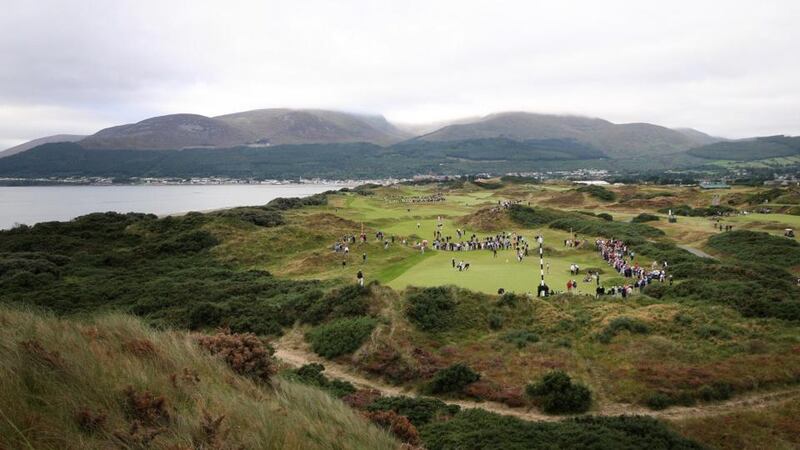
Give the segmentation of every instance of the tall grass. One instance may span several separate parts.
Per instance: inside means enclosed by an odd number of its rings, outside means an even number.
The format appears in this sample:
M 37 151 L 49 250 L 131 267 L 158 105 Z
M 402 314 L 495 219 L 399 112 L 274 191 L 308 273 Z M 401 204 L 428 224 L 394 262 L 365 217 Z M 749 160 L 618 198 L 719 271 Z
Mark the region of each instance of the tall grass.
M 269 386 L 236 375 L 221 361 L 207 354 L 195 344 L 192 336 L 183 333 L 154 331 L 130 316 L 108 315 L 81 323 L 2 307 L 0 314 L 0 448 L 95 449 L 114 447 L 134 448 L 139 446 L 143 430 L 158 431 L 148 448 L 368 449 L 397 448 L 399 444 L 385 432 L 370 425 L 342 403 L 320 390 L 278 378 Z M 129 386 L 139 393 L 149 392 L 155 397 L 163 396 L 168 417 L 165 422 L 131 433 L 133 421 L 124 392 Z M 77 417 L 79 413 L 100 419 L 97 427 L 82 427 Z M 213 421 L 222 417 L 215 430 Z

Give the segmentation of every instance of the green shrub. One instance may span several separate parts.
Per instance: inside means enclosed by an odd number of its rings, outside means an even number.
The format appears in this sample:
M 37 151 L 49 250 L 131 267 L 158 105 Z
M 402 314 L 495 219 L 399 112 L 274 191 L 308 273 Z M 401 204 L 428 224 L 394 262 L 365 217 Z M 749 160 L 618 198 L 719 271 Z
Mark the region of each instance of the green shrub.
M 506 307 L 513 308 L 517 306 L 524 298 L 523 296 L 516 294 L 512 292 L 506 292 L 498 298 L 497 303 L 497 307 Z
M 672 403 L 671 399 L 666 395 L 662 393 L 654 393 L 647 397 L 645 401 L 646 406 L 654 410 L 662 410 L 670 406 Z
M 437 417 L 454 415 L 460 411 L 459 405 L 449 405 L 437 399 L 422 397 L 413 397 L 399 396 L 397 397 L 381 397 L 377 399 L 366 408 L 370 411 L 383 411 L 390 410 L 395 412 L 400 415 L 405 416 L 417 427 L 428 423 Z
M 591 416 L 552 422 L 531 422 L 478 409 L 469 409 L 461 412 L 448 421 L 433 422 L 419 428 L 425 447 L 430 450 L 464 449 L 479 450 L 541 450 L 564 449 L 621 450 L 657 449 L 662 450 L 700 450 L 704 447 L 679 435 L 664 423 L 653 418 L 638 416 L 601 417 Z
M 712 401 L 722 401 L 730 399 L 734 392 L 733 386 L 727 383 L 721 382 L 716 382 L 709 385 L 704 385 L 699 389 L 698 394 L 701 400 L 709 402 Z
M 314 352 L 326 358 L 332 358 L 353 352 L 359 348 L 372 332 L 376 324 L 375 319 L 368 317 L 357 317 L 340 319 L 321 325 L 309 331 L 305 336 L 310 343 Z
M 351 383 L 339 380 L 329 380 L 322 372 L 326 369 L 322 364 L 314 363 L 304 365 L 290 373 L 290 377 L 305 384 L 318 387 L 328 392 L 336 398 L 340 398 L 353 393 L 357 390 Z
M 215 214 L 225 217 L 231 217 L 262 227 L 275 227 L 285 224 L 285 220 L 283 215 L 280 211 L 264 208 L 244 207 L 242 208 L 235 208 L 222 211 Z
M 597 339 L 604 344 L 610 343 L 613 338 L 622 331 L 626 331 L 637 334 L 647 334 L 650 332 L 649 327 L 645 323 L 638 320 L 627 317 L 618 317 L 614 319 L 598 334 Z
M 736 212 L 736 209 L 728 206 L 722 205 L 699 208 L 693 208 L 688 205 L 680 205 L 678 206 L 672 206 L 659 209 L 658 212 L 668 214 L 671 210 L 674 215 L 680 216 L 701 217 L 719 216 Z
M 696 330 L 696 334 L 701 338 L 705 339 L 718 338 L 723 339 L 727 339 L 731 337 L 729 332 L 723 328 L 717 325 L 711 324 L 707 325 L 703 325 Z
M 547 208 L 533 208 L 526 206 L 516 204 L 509 207 L 509 216 L 511 220 L 525 227 L 535 227 L 551 223 L 556 220 L 574 216 L 575 214 Z
M 504 323 L 504 319 L 503 315 L 496 312 L 491 312 L 488 317 L 488 323 L 489 327 L 493 330 L 498 330 L 502 328 Z
M 587 411 L 591 404 L 591 394 L 588 388 L 581 384 L 573 383 L 570 377 L 562 371 L 558 370 L 547 373 L 538 383 L 530 384 L 526 387 L 526 393 L 537 401 L 545 412 L 554 414 L 569 413 L 579 413 Z
M 640 213 L 640 214 L 632 218 L 631 221 L 633 223 L 641 223 L 653 221 L 658 221 L 661 219 L 657 216 L 652 214 L 644 213 Z
M 713 235 L 708 241 L 709 246 L 723 253 L 730 255 L 739 260 L 770 265 L 778 265 L 784 267 L 788 267 L 800 265 L 800 243 L 792 239 L 772 235 L 768 233 L 745 230 L 739 230 Z
M 452 393 L 461 392 L 466 386 L 479 380 L 480 375 L 464 364 L 459 363 L 436 372 L 428 387 L 430 392 L 434 394 Z
M 519 348 L 523 348 L 531 343 L 535 343 L 539 341 L 539 336 L 535 333 L 525 330 L 513 330 L 503 335 L 501 338 L 503 341 L 514 344 Z
M 587 185 L 576 189 L 577 192 L 587 193 L 591 196 L 600 200 L 606 201 L 610 202 L 616 200 L 616 194 L 604 187 L 599 185 Z
M 406 314 L 410 321 L 424 331 L 434 332 L 443 331 L 449 328 L 453 319 L 453 313 L 456 307 L 456 303 L 451 290 L 445 287 L 433 287 L 412 291 L 407 295 L 408 306 Z
M 294 197 L 292 198 L 277 198 L 269 202 L 266 206 L 279 210 L 298 209 L 307 206 L 327 205 L 327 197 L 326 193 L 321 193 L 319 194 L 315 194 L 307 197 L 299 198 Z
M 601 213 L 597 214 L 597 217 L 607 221 L 613 221 L 613 217 L 611 214 L 607 213 Z
M 194 330 L 202 328 L 209 328 L 219 326 L 225 315 L 226 311 L 219 305 L 207 302 L 202 302 L 192 306 L 189 312 L 189 327 Z
M 332 290 L 323 297 L 312 302 L 302 314 L 301 319 L 304 323 L 318 324 L 328 319 L 350 317 L 367 315 L 369 307 L 369 297 L 371 292 L 369 287 L 362 287 L 356 284 L 351 284 L 339 289 Z
M 795 321 L 800 320 L 800 290 L 794 285 L 792 274 L 775 266 L 768 266 L 742 261 L 733 264 L 712 262 L 679 264 L 671 267 L 674 278 L 684 278 L 682 282 L 669 287 L 663 293 L 662 298 L 670 300 L 688 300 L 721 304 L 739 311 L 743 315 L 749 317 L 769 317 Z

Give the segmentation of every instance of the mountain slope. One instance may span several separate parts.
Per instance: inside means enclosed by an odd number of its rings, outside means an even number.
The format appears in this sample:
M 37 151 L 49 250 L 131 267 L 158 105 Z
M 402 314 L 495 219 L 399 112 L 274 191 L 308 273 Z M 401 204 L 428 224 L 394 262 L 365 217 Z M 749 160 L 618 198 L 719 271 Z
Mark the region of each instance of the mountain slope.
M 19 145 L 0 151 L 0 158 L 9 156 L 26 151 L 37 146 L 49 143 L 68 142 L 75 142 L 83 139 L 87 136 L 83 135 L 59 134 L 35 139 Z
M 399 444 L 386 433 L 370 425 L 345 405 L 322 391 L 274 377 L 271 386 L 236 373 L 220 359 L 211 356 L 196 343 L 196 337 L 185 333 L 154 331 L 130 316 L 107 315 L 85 322 L 42 316 L 1 306 L 0 311 L 0 375 L 4 381 L 0 385 L 0 448 L 69 448 L 92 449 L 125 448 L 263 449 L 398 448 Z
M 254 135 L 257 141 L 274 145 L 289 144 L 364 142 L 385 145 L 391 144 L 412 136 L 395 127 L 381 116 L 358 115 L 334 111 L 317 110 L 260 109 L 215 117 L 213 118 Z
M 228 147 L 242 144 L 252 141 L 254 137 L 247 132 L 231 126 L 224 122 L 199 115 L 191 114 L 174 114 L 147 119 L 137 123 L 117 126 L 104 129 L 80 141 L 81 145 L 86 148 L 114 150 L 119 149 L 143 149 L 152 150 L 179 149 L 189 147 Z
M 697 138 L 668 128 L 645 123 L 615 124 L 602 119 L 573 116 L 565 116 L 538 114 L 519 112 L 508 112 L 489 115 L 473 123 L 450 125 L 421 137 L 421 139 L 432 141 L 455 141 L 499 137 L 521 141 L 543 139 L 572 139 L 595 147 L 613 158 L 621 158 L 681 152 L 701 144 Z
M 800 155 L 800 137 L 778 136 L 762 137 L 754 139 L 720 142 L 692 149 L 687 152 L 689 155 L 700 158 L 714 160 L 739 161 L 754 161 L 766 159 Z

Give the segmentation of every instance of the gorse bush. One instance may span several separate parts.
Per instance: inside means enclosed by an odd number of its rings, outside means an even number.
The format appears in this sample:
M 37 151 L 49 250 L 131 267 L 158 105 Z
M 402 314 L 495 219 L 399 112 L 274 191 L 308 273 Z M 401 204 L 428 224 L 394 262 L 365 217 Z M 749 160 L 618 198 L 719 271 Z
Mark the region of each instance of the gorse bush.
M 282 328 L 292 324 L 323 297 L 320 282 L 277 279 L 265 271 L 241 271 L 221 263 L 206 250 L 217 241 L 204 227 L 214 221 L 227 220 L 217 216 L 194 213 L 179 217 L 158 218 L 152 215 L 104 213 L 84 216 L 69 222 L 53 222 L 0 232 L 0 299 L 45 307 L 61 315 L 111 309 L 131 312 L 144 317 L 153 325 L 198 329 L 226 326 L 237 332 L 251 332 L 259 334 L 279 334 Z
M 524 300 L 523 296 L 516 294 L 512 292 L 506 292 L 498 298 L 496 305 L 499 307 L 503 307 L 514 308 Z
M 280 211 L 271 209 L 270 207 L 244 207 L 240 208 L 227 209 L 213 214 L 223 217 L 230 217 L 262 227 L 275 227 L 285 224 L 285 219 L 283 215 Z
M 428 390 L 433 394 L 455 393 L 460 392 L 468 385 L 477 381 L 480 379 L 480 375 L 464 364 L 459 363 L 437 371 L 428 386 Z
M 408 306 L 406 310 L 406 315 L 410 321 L 424 331 L 435 332 L 444 331 L 448 329 L 452 322 L 453 318 L 453 313 L 456 307 L 456 302 L 454 298 L 452 290 L 446 287 L 433 287 L 410 291 L 407 295 Z
M 526 330 L 513 330 L 503 335 L 501 338 L 503 341 L 514 344 L 519 348 L 523 348 L 529 344 L 539 342 L 539 337 L 536 333 Z
M 622 331 L 627 331 L 636 334 L 648 334 L 650 330 L 646 323 L 638 320 L 627 317 L 617 317 L 610 322 L 597 336 L 597 339 L 601 342 L 606 344 L 610 343 L 613 338 Z
M 305 197 L 299 198 L 295 197 L 289 198 L 277 198 L 269 202 L 266 206 L 279 210 L 283 210 L 298 209 L 307 206 L 319 206 L 328 204 L 326 192 Z
M 331 380 L 323 374 L 325 368 L 322 364 L 314 363 L 304 365 L 290 373 L 291 378 L 305 384 L 318 387 L 328 392 L 336 398 L 341 398 L 356 392 L 356 388 L 349 382 L 335 379 Z
M 314 352 L 326 358 L 334 358 L 346 354 L 351 353 L 358 349 L 370 335 L 376 324 L 375 319 L 368 317 L 349 318 L 337 319 L 319 326 L 311 330 L 306 335 L 306 339 L 310 342 Z
M 769 265 L 790 266 L 800 265 L 800 243 L 792 239 L 772 235 L 768 233 L 745 230 L 739 230 L 717 234 L 708 239 L 708 245 L 717 250 L 740 260 Z
M 502 328 L 504 323 L 504 317 L 501 313 L 493 312 L 488 315 L 488 324 L 490 329 L 494 330 L 498 330 Z
M 731 398 L 735 391 L 734 387 L 728 383 L 719 381 L 697 387 L 685 389 L 677 389 L 666 391 L 660 391 L 652 393 L 644 398 L 643 403 L 648 407 L 655 410 L 661 410 L 674 405 L 687 406 L 695 405 L 699 401 L 710 402 L 727 400 Z
M 658 221 L 660 220 L 659 216 L 658 216 L 651 214 L 645 213 L 641 213 L 631 219 L 632 224 L 633 223 L 641 223 L 654 221 Z
M 694 208 L 688 205 L 680 205 L 678 206 L 673 206 L 659 209 L 658 212 L 666 214 L 671 211 L 674 215 L 680 216 L 703 217 L 720 216 L 736 212 L 736 209 L 725 205 L 712 206 L 699 208 Z
M 344 287 L 330 291 L 323 297 L 314 301 L 308 307 L 303 313 L 301 318 L 303 322 L 317 324 L 328 319 L 350 317 L 367 315 L 369 307 L 369 300 L 371 291 L 369 287 L 362 287 L 356 284 L 351 284 Z
M 710 262 L 678 264 L 671 268 L 674 278 L 682 278 L 682 282 L 659 290 L 660 299 L 669 300 L 710 302 L 730 307 L 749 317 L 770 317 L 795 321 L 800 320 L 800 289 L 794 284 L 793 276 L 788 272 L 775 266 L 769 266 L 742 261 L 733 264 Z
M 508 213 L 511 220 L 525 227 L 535 227 L 548 224 L 554 221 L 565 218 L 571 217 L 577 215 L 574 213 L 570 213 L 552 209 L 544 208 L 533 208 L 526 206 L 515 204 L 509 208 Z
M 448 421 L 434 422 L 420 427 L 421 438 L 428 450 L 464 449 L 485 450 L 539 450 L 585 448 L 597 450 L 639 450 L 643 449 L 702 450 L 703 447 L 679 435 L 662 422 L 655 419 L 641 416 L 597 417 L 585 417 L 553 422 L 529 422 L 510 416 L 504 416 L 477 409 L 470 409 L 461 412 Z
M 581 384 L 573 383 L 569 376 L 561 370 L 549 372 L 540 381 L 534 384 L 529 384 L 526 388 L 526 393 L 537 401 L 545 412 L 557 414 L 564 413 L 579 413 L 587 411 L 591 404 L 591 394 L 588 388 Z
M 439 417 L 447 417 L 452 416 L 460 411 L 459 405 L 449 405 L 437 399 L 424 397 L 412 397 L 400 396 L 398 397 L 380 397 L 366 407 L 370 411 L 382 411 L 390 410 L 408 418 L 417 427 L 428 423 Z
M 616 198 L 616 194 L 604 187 L 599 185 L 587 185 L 576 189 L 577 192 L 586 193 L 595 198 L 605 201 L 614 201 Z

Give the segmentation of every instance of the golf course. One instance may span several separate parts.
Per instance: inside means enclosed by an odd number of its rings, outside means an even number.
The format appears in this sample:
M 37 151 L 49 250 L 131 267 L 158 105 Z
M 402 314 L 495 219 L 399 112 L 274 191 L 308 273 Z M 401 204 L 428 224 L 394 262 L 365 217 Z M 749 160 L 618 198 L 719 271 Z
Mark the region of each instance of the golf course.
M 563 181 L 545 182 L 510 177 L 484 180 L 462 179 L 362 186 L 295 199 L 276 199 L 269 204 L 161 218 L 144 214 L 92 214 L 68 222 L 22 227 L 0 233 L 0 264 L 1 302 L 22 309 L 32 308 L 78 321 L 94 314 L 130 314 L 156 329 L 254 334 L 272 347 L 281 380 L 315 385 L 360 411 L 388 410 L 408 418 L 428 445 L 474 431 L 487 440 L 505 426 L 515 433 L 528 427 L 546 427 L 553 436 L 571 436 L 571 420 L 598 420 L 582 439 L 592 440 L 611 432 L 618 439 L 658 439 L 657 448 L 790 449 L 800 445 L 800 287 L 800 244 L 786 232 L 800 224 L 798 188 L 735 187 L 708 191 L 696 186 L 620 185 L 590 186 Z M 540 236 L 547 295 L 540 295 Z

